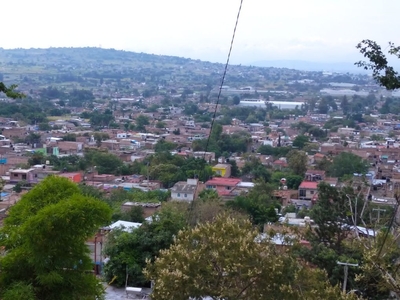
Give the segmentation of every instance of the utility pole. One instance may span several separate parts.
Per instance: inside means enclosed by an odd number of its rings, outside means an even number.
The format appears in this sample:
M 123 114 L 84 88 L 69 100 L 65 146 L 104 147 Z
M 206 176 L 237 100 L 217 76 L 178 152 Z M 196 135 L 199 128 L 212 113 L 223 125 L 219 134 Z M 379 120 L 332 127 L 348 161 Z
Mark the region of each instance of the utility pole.
M 381 209 L 379 208 L 375 209 L 374 207 L 373 211 L 377 211 L 378 213 L 378 217 L 377 221 L 379 225 L 380 221 L 380 212 L 383 211 L 381 212 L 386 212 L 386 209 Z
M 147 162 L 147 190 L 149 190 L 149 172 L 150 162 L 151 161 Z
M 360 265 L 356 264 L 353 264 L 345 262 L 341 262 L 337 261 L 338 266 L 339 265 L 343 265 L 344 267 L 344 274 L 343 287 L 343 291 L 345 294 L 347 286 L 348 272 L 348 267 L 350 266 L 354 267 L 358 267 Z

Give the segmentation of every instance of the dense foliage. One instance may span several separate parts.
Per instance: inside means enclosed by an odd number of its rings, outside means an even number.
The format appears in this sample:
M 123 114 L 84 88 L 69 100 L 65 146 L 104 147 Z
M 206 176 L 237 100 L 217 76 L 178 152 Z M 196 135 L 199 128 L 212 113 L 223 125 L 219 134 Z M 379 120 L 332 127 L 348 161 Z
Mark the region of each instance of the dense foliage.
M 106 204 L 96 199 L 81 195 L 77 186 L 65 178 L 50 176 L 22 197 L 20 201 L 10 209 L 9 215 L 0 231 L 0 245 L 5 250 L 5 254 L 0 257 L 0 292 L 4 300 L 19 299 L 91 299 L 101 296 L 104 292 L 102 285 L 91 273 L 93 263 L 89 257 L 89 250 L 85 243 L 101 226 L 107 225 L 110 219 L 110 210 Z M 22 293 L 26 293 L 23 298 L 19 297 Z
M 153 280 L 155 284 L 151 299 L 200 299 L 207 296 L 214 299 L 349 299 L 353 297 L 341 294 L 339 288 L 330 286 L 326 279 L 325 274 L 319 270 L 304 267 L 288 252 L 280 251 L 269 241 L 268 237 L 261 238 L 248 220 L 241 218 L 235 218 L 225 215 L 220 215 L 212 222 L 207 222 L 190 229 L 179 232 L 173 244 L 169 249 L 161 250 L 160 254 L 153 263 L 149 259 L 145 273 L 148 280 Z
M 187 224 L 186 215 L 186 209 L 184 203 L 183 206 L 166 205 L 152 217 L 151 221 L 144 222 L 141 227 L 131 232 L 120 230 L 113 231 L 109 236 L 104 252 L 110 259 L 105 266 L 105 278 L 110 281 L 116 276 L 114 283 L 121 286 L 125 284 L 126 272 L 128 275 L 128 282 L 129 286 L 143 286 L 148 284 L 148 280 L 143 276 L 142 269 L 145 267 L 147 259 L 153 260 L 161 249 L 168 248 L 173 241 L 174 237 Z

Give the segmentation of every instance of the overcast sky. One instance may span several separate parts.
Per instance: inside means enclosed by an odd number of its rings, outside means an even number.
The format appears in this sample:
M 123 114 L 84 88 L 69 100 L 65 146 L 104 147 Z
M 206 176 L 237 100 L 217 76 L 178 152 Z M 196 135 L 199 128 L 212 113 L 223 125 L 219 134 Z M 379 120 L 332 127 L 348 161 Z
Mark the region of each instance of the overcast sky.
M 32 48 L 93 46 L 159 54 L 173 55 L 205 60 L 225 62 L 240 0 L 61 0 L 2 0 L 0 22 L 1 31 L 0 48 Z M 400 0 L 244 0 L 232 56 L 231 62 L 247 64 L 255 61 L 266 60 L 299 60 L 333 62 L 354 61 L 362 58 L 354 46 L 362 39 L 374 39 L 386 47 L 388 41 L 400 43 L 400 36 L 396 33 L 400 25 Z

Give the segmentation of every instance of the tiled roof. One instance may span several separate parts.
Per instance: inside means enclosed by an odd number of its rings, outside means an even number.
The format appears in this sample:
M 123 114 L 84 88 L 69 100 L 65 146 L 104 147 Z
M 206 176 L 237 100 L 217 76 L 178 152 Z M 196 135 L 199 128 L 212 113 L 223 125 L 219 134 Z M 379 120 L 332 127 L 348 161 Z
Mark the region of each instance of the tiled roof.
M 212 179 L 207 181 L 205 184 L 207 185 L 224 186 L 235 186 L 242 181 L 238 178 L 228 178 L 216 177 Z
M 317 189 L 317 187 L 319 182 L 311 181 L 304 181 L 300 184 L 299 188 L 308 189 Z

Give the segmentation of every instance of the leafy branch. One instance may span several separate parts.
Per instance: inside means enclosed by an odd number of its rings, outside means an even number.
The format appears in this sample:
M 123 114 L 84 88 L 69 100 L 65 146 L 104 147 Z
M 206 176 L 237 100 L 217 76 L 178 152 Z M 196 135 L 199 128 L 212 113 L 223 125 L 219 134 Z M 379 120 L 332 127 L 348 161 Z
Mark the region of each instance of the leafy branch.
M 393 67 L 388 65 L 388 61 L 380 46 L 374 41 L 366 39 L 360 42 L 356 47 L 363 55 L 370 62 L 362 61 L 357 62 L 354 64 L 367 70 L 372 70 L 373 74 L 373 78 L 382 86 L 389 90 L 394 90 L 400 88 L 400 77 L 399 73 L 394 70 Z M 396 47 L 393 43 L 389 42 L 388 49 L 389 47 L 388 54 L 396 56 L 398 58 L 400 58 L 400 47 Z
M 15 99 L 18 98 L 24 98 L 25 96 L 24 94 L 16 92 L 15 90 L 17 87 L 18 86 L 14 84 L 12 85 L 7 87 L 3 82 L 0 82 L 0 92 L 1 92 L 7 95 L 7 97 Z

